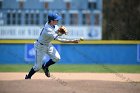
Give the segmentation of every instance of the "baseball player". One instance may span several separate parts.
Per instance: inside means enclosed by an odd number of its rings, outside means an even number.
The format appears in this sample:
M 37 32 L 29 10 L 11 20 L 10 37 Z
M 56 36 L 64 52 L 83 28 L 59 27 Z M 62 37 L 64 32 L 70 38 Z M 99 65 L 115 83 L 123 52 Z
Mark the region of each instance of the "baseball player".
M 48 21 L 43 28 L 41 32 L 39 37 L 34 44 L 35 52 L 35 63 L 34 65 L 29 72 L 25 77 L 25 79 L 31 79 L 32 75 L 38 71 L 42 68 L 44 72 L 47 77 L 50 77 L 49 68 L 49 66 L 54 64 L 60 60 L 60 56 L 57 50 L 56 49 L 51 43 L 52 40 L 56 40 L 60 41 L 64 43 L 77 43 L 80 41 L 78 40 L 73 40 L 63 39 L 60 37 L 64 34 L 67 34 L 67 31 L 65 27 L 63 26 L 59 27 L 57 26 L 59 19 L 60 21 L 62 17 L 56 13 L 54 12 L 52 12 L 48 14 Z M 43 63 L 43 59 L 46 54 L 48 54 L 50 58 L 49 62 Z

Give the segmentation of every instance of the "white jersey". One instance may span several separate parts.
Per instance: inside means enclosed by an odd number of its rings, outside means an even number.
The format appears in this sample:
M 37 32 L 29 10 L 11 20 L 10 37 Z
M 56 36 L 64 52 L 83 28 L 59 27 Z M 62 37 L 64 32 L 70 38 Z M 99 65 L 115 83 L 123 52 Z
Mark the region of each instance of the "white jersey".
M 53 26 L 51 26 L 47 23 L 46 23 L 40 34 L 40 35 L 37 41 L 40 43 L 44 45 L 48 44 L 53 40 L 57 40 L 62 42 L 65 41 L 69 41 L 71 40 L 65 39 L 63 39 L 59 36 L 58 35 L 56 32 L 59 28 L 57 25 Z
M 47 23 L 46 23 L 40 34 L 39 39 L 38 37 L 38 42 L 45 45 L 46 44 L 48 44 L 53 40 L 58 37 L 57 33 L 55 32 L 58 30 L 58 26 L 56 25 L 53 27 L 51 26 Z

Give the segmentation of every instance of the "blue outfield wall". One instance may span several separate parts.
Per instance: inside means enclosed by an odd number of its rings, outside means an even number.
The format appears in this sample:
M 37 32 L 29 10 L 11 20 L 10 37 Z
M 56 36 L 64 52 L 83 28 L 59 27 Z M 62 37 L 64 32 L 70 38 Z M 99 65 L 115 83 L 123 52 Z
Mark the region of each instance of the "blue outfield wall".
M 84 45 L 78 44 L 80 45 L 74 44 L 61 44 L 59 45 L 55 45 L 55 46 L 58 50 L 59 51 L 61 56 L 61 60 L 57 63 L 60 64 L 140 64 L 138 56 L 140 54 L 136 51 L 138 51 L 138 48 L 136 44 L 115 44 L 104 44 L 106 45 L 100 44 L 91 44 L 87 45 L 83 44 Z M 32 51 L 29 52 L 29 50 L 27 48 L 28 45 L 32 47 L 33 49 L 33 44 L 12 44 L 0 44 L 0 64 L 23 64 L 34 63 L 34 56 Z M 31 60 L 27 60 L 28 55 L 27 57 L 28 51 L 31 56 Z

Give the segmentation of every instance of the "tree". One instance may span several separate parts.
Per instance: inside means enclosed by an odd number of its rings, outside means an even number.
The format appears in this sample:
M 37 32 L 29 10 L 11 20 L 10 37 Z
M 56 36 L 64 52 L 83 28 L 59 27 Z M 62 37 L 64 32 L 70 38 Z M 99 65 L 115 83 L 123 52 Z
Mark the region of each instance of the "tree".
M 103 13 L 104 17 L 104 22 L 102 22 L 106 24 L 103 24 L 104 31 L 103 32 L 103 39 L 116 40 L 140 40 L 140 16 L 139 18 L 140 14 L 140 1 L 136 0 L 105 0 L 103 1 L 104 5 Z

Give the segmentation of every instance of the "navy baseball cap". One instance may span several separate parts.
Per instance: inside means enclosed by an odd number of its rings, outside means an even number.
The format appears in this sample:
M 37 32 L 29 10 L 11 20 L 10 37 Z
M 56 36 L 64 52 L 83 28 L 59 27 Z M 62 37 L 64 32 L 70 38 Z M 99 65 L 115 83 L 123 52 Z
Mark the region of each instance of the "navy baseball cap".
M 50 12 L 48 15 L 48 20 L 61 20 L 62 18 L 59 14 L 54 12 Z

